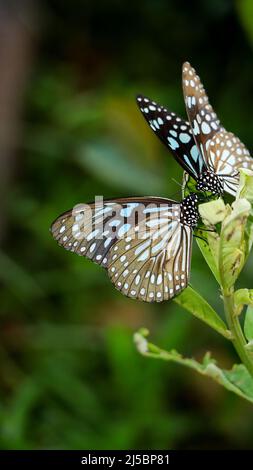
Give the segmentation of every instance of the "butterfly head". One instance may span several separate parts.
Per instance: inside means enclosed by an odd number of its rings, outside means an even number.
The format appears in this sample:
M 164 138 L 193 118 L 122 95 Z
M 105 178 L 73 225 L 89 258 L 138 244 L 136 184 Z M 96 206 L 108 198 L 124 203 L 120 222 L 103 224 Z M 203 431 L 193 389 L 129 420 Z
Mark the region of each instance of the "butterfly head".
M 181 223 L 185 225 L 187 225 L 193 228 L 197 226 L 199 216 L 198 209 L 198 195 L 192 192 L 189 196 L 185 197 L 181 203 Z
M 202 191 L 207 191 L 212 193 L 215 195 L 219 196 L 223 194 L 224 189 L 223 182 L 219 176 L 214 173 L 210 171 L 205 171 L 198 177 L 197 186 L 197 190 Z

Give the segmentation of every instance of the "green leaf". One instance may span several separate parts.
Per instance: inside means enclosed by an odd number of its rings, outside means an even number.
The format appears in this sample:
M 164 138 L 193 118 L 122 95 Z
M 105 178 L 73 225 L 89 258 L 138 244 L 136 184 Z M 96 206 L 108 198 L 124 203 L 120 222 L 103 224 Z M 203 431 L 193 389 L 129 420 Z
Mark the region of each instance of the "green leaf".
M 251 170 L 247 169 L 240 169 L 240 178 L 239 187 L 238 187 L 236 199 L 240 199 L 244 198 L 248 200 L 249 202 L 253 203 L 253 173 Z
M 223 321 L 215 311 L 201 295 L 195 291 L 192 287 L 188 286 L 183 292 L 174 299 L 175 302 L 180 305 L 185 309 L 204 322 L 228 339 L 231 339 L 231 334 L 226 325 Z
M 197 239 L 197 243 L 207 263 L 218 283 L 220 284 L 220 277 L 218 264 L 219 254 L 219 244 L 220 240 L 219 235 L 215 232 L 203 232 L 203 235 L 200 228 L 196 233 L 203 237 L 207 240 L 206 244 L 202 239 Z M 199 205 L 199 211 L 200 215 L 204 223 L 208 226 L 212 226 L 222 221 L 228 212 L 228 207 L 224 203 L 223 199 L 218 199 Z
M 220 239 L 217 233 L 213 232 L 207 232 L 203 235 L 206 237 L 207 242 L 199 238 L 196 239 L 198 245 L 201 252 L 213 274 L 219 285 L 220 283 L 220 277 L 218 267 L 218 261 L 219 241 Z M 197 230 L 200 235 L 201 236 L 202 235 L 201 230 Z
M 250 203 L 245 199 L 237 199 L 232 205 L 232 211 L 225 218 L 222 223 L 220 238 L 219 264 L 221 280 L 222 280 L 223 288 L 228 289 L 235 283 L 245 263 L 250 248 L 246 232 L 247 218 L 249 216 L 251 208 Z
M 148 342 L 146 338 L 146 332 L 144 336 L 142 332 L 136 332 L 134 336 L 134 340 L 138 351 L 144 356 L 161 360 L 174 362 L 183 365 L 196 371 L 202 375 L 209 377 L 230 391 L 252 403 L 253 403 L 253 379 L 243 364 L 235 364 L 231 370 L 225 370 L 218 367 L 215 360 L 207 353 L 204 357 L 202 362 L 199 362 L 192 358 L 186 358 L 174 350 L 168 351 L 164 350 L 153 344 Z
M 253 201 L 253 171 L 246 169 L 240 169 L 240 178 L 239 185 L 236 198 L 237 202 L 240 199 L 245 199 L 250 202 L 252 207 Z M 251 206 L 250 216 L 249 214 L 248 218 L 247 223 L 245 227 L 245 239 L 247 244 L 248 252 L 249 252 L 253 243 L 253 210 Z
M 253 306 L 249 305 L 251 306 L 248 306 L 245 317 L 244 328 L 244 332 L 247 339 L 249 341 L 253 340 Z
M 201 217 L 203 221 L 206 225 L 215 225 L 220 222 L 222 222 L 227 214 L 227 208 L 225 205 L 224 201 L 220 198 L 216 200 L 201 204 L 198 209 Z
M 234 303 L 236 307 L 242 305 L 252 305 L 253 307 L 253 289 L 248 289 L 244 288 L 237 290 L 234 294 Z

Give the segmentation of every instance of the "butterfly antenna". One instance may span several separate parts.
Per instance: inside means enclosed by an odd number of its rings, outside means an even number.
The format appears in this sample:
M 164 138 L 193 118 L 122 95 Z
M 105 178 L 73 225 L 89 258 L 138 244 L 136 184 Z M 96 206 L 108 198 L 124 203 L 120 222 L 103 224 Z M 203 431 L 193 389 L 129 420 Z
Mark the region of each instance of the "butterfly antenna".
M 188 178 L 185 186 L 188 190 L 190 194 L 191 192 L 191 190 L 189 184 L 189 180 Z
M 179 187 L 180 185 L 181 190 L 183 187 L 183 185 L 176 180 L 177 179 L 172 178 L 172 182 L 173 180 L 175 184 L 176 183 Z

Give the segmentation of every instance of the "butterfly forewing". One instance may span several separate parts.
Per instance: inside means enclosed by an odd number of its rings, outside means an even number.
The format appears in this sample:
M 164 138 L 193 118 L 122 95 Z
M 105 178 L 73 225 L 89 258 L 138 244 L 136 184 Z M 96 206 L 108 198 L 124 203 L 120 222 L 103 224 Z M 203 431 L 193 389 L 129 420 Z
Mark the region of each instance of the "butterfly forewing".
M 107 267 L 107 254 L 114 241 L 107 232 L 106 225 L 110 223 L 110 217 L 112 217 L 114 206 L 114 202 L 107 202 L 102 206 L 93 204 L 80 204 L 71 210 L 64 213 L 55 220 L 50 228 L 53 236 L 57 241 L 61 245 L 66 249 L 86 257 L 99 264 Z
M 198 145 L 200 151 L 205 159 L 207 159 L 207 151 L 211 140 L 216 133 L 222 129 L 218 118 L 209 102 L 208 97 L 198 75 L 197 75 L 195 70 L 188 61 L 183 64 L 182 74 L 183 90 L 187 113 L 194 137 Z
M 86 257 L 108 269 L 108 274 L 117 289 L 127 296 L 150 302 L 167 300 L 173 297 L 186 287 L 188 283 L 191 255 L 192 233 L 191 227 L 183 222 L 181 204 L 162 198 L 127 198 L 110 201 L 106 201 L 97 208 L 94 203 L 76 206 L 72 211 L 66 212 L 53 223 L 51 228 L 53 236 L 63 247 Z
M 99 264 L 102 264 L 105 268 L 107 265 L 107 253 L 116 240 L 116 238 L 126 237 L 128 232 L 135 224 L 135 213 L 137 212 L 139 217 L 143 216 L 141 209 L 149 199 L 141 198 L 124 198 L 115 200 L 103 201 L 99 199 L 94 203 L 88 204 L 79 204 L 71 210 L 66 212 L 56 219 L 50 228 L 55 239 L 66 249 L 86 257 Z M 151 200 L 156 202 L 156 197 Z M 160 202 L 164 199 L 159 198 Z
M 140 110 L 151 128 L 171 152 L 174 157 L 189 174 L 195 178 L 203 171 L 203 167 L 205 167 L 205 163 L 197 147 L 193 137 L 190 124 L 182 119 L 174 113 L 169 111 L 164 107 L 144 96 L 138 95 L 136 100 Z

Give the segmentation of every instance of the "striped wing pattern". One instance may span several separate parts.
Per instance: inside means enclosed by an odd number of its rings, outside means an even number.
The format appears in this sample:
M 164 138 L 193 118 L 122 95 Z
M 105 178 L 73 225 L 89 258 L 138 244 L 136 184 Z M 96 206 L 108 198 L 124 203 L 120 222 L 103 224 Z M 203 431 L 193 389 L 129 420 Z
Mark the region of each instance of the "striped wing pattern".
M 215 173 L 220 174 L 224 182 L 224 190 L 229 193 L 235 196 L 239 182 L 239 168 L 246 168 L 253 171 L 253 160 L 251 157 L 249 152 L 243 143 L 232 133 L 224 130 L 217 133 L 215 135 L 212 139 L 207 154 L 207 161 L 209 166 Z
M 186 287 L 189 281 L 189 273 L 191 257 L 192 233 L 192 227 L 182 222 L 182 213 L 181 204 L 164 198 L 150 198 L 127 198 L 109 201 L 105 201 L 101 207 L 97 208 L 94 203 L 76 206 L 73 210 L 66 212 L 56 219 L 51 228 L 53 236 L 64 248 L 86 257 L 106 268 L 109 276 L 116 288 L 129 297 L 149 302 L 169 300 L 179 293 Z M 110 226 L 115 228 L 114 237 L 107 233 Z M 136 211 L 139 215 L 136 220 Z
M 171 206 L 164 212 L 162 218 L 157 216 L 155 212 L 150 219 L 140 225 L 139 230 L 139 235 L 143 234 L 143 238 L 134 238 L 134 233 L 130 233 L 126 240 L 118 240 L 110 252 L 108 269 L 110 278 L 117 288 L 129 297 L 147 301 L 158 301 L 169 300 L 185 288 L 188 283 L 191 254 L 192 231 L 189 226 L 180 224 L 180 205 L 178 205 L 177 215 L 171 216 Z M 149 235 L 145 235 L 147 229 L 151 229 Z
M 151 128 L 171 152 L 180 165 L 195 179 L 200 175 L 206 166 L 204 160 L 199 151 L 193 136 L 190 124 L 182 119 L 174 113 L 169 111 L 161 105 L 141 95 L 137 95 L 137 103 L 141 112 Z

